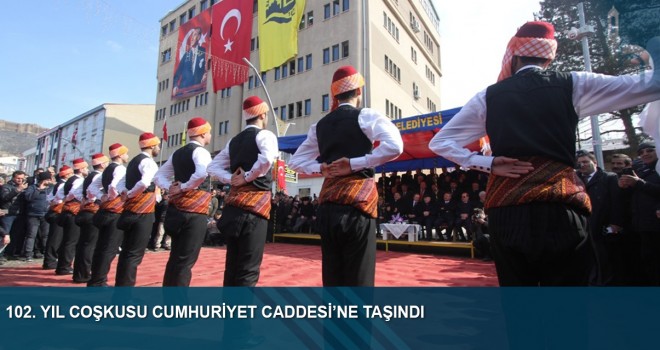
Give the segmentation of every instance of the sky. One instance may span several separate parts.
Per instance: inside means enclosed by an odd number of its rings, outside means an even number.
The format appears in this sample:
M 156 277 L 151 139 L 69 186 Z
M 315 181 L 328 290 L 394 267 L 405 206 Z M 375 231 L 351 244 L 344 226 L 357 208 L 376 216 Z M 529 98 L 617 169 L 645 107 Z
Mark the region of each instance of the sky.
M 37 6 L 26 7 L 25 2 L 11 1 L 4 4 L 5 15 L 0 23 L 0 42 L 3 46 L 0 68 L 0 97 L 0 119 L 26 123 L 35 123 L 45 127 L 53 127 L 105 103 L 155 103 L 157 84 L 156 74 L 160 25 L 159 20 L 181 4 L 182 0 L 51 0 L 34 2 Z M 442 110 L 463 105 L 472 95 L 494 82 L 498 74 L 505 45 L 520 25 L 533 18 L 533 13 L 540 9 L 539 0 L 466 0 L 433 0 L 440 17 L 441 53 L 443 75 L 440 80 Z

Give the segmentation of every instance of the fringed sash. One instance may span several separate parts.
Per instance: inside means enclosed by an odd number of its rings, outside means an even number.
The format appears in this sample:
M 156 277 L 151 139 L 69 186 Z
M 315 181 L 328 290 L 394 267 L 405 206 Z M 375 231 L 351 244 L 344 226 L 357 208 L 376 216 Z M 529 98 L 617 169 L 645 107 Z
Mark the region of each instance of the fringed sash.
M 84 203 L 83 205 L 82 203 L 81 211 L 94 213 L 98 212 L 99 208 L 99 206 L 97 202 L 95 201 L 87 201 L 87 199 Z
M 64 212 L 69 212 L 74 215 L 78 214 L 81 208 L 81 203 L 77 200 L 72 200 L 64 203 L 62 210 Z
M 259 189 L 253 185 L 239 186 L 241 187 L 232 186 L 225 200 L 225 205 L 230 205 L 250 212 L 256 215 L 258 215 L 266 219 L 270 219 L 271 201 L 271 192 Z
M 124 210 L 132 213 L 139 214 L 147 214 L 155 212 L 156 198 L 156 194 L 153 192 L 144 192 L 132 198 L 127 198 L 124 204 Z
M 64 204 L 63 202 L 59 202 L 59 203 L 50 205 L 50 210 L 55 213 L 57 214 L 61 214 L 64 206 Z
M 377 207 L 378 195 L 374 179 L 370 177 L 366 178 L 362 175 L 350 175 L 345 177 L 329 178 L 325 178 L 319 197 L 319 203 L 332 203 L 342 205 L 352 206 L 369 216 L 373 218 L 377 218 Z
M 184 212 L 202 214 L 207 215 L 209 202 L 211 201 L 212 195 L 208 192 L 197 190 L 190 190 L 190 191 L 179 193 L 179 194 L 170 196 L 169 204 L 174 206 L 178 210 Z
M 123 212 L 124 203 L 119 195 L 113 199 L 101 203 L 100 208 L 102 210 L 113 213 L 120 214 Z
M 531 162 L 535 170 L 518 178 L 501 177 L 491 174 L 487 184 L 485 208 L 492 208 L 524 204 L 534 202 L 547 202 L 564 203 L 581 213 L 586 214 L 591 213 L 591 203 L 583 183 L 579 178 L 572 167 L 558 162 L 535 156 L 533 157 L 517 157 L 522 161 Z

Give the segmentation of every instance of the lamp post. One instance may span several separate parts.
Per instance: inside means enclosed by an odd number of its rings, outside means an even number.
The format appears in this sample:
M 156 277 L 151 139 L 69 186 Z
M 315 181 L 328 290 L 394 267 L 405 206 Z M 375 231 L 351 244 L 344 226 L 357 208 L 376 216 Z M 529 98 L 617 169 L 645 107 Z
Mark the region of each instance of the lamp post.
M 580 2 L 577 6 L 578 7 L 579 23 L 580 27 L 578 28 L 573 27 L 567 32 L 567 36 L 569 39 L 581 41 L 583 54 L 585 65 L 585 71 L 590 72 L 592 71 L 590 59 L 588 36 L 595 34 L 595 32 L 593 27 L 586 24 L 584 9 L 584 3 Z M 602 144 L 599 126 L 599 115 L 589 117 L 591 118 L 592 140 L 593 150 L 599 167 L 604 168 L 604 160 L 602 150 Z
M 61 140 L 69 144 L 73 147 L 74 151 L 76 151 L 80 153 L 81 157 L 84 157 L 84 153 L 77 147 L 75 143 L 68 139 L 62 137 Z M 74 154 L 75 156 L 75 153 Z

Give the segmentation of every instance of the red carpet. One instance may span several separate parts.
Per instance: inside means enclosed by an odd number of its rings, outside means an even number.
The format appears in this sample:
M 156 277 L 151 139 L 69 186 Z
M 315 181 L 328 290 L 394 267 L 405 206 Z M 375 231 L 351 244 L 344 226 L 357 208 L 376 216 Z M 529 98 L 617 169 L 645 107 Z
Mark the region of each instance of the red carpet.
M 454 287 L 497 286 L 497 279 L 493 263 L 475 259 L 382 251 L 377 251 L 376 286 L 445 286 Z M 319 246 L 292 244 L 272 243 L 266 245 L 260 280 L 258 286 L 322 286 L 321 275 L 321 251 Z M 0 286 L 84 286 L 71 283 L 71 276 L 56 276 L 53 270 L 45 271 L 41 269 L 41 260 L 10 267 L 0 266 Z M 203 248 L 198 261 L 193 270 L 192 286 L 221 286 L 224 272 L 225 248 Z M 155 253 L 147 252 L 138 270 L 137 286 L 160 286 L 169 252 L 162 251 Z M 109 274 L 109 284 L 114 285 L 116 258 Z

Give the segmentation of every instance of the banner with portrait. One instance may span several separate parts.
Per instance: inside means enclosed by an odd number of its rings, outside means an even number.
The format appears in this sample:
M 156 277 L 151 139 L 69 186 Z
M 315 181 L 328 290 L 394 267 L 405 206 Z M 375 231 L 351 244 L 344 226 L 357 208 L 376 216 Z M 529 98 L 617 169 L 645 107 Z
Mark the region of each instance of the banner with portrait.
M 206 90 L 207 82 L 207 53 L 209 53 L 211 25 L 211 10 L 206 10 L 199 14 L 180 26 L 177 50 L 175 57 L 174 74 L 172 88 L 172 99 L 183 99 Z

